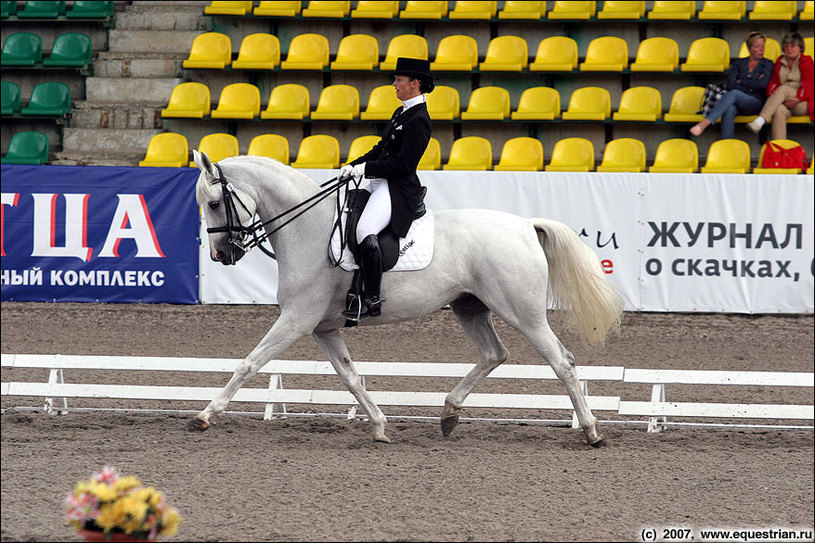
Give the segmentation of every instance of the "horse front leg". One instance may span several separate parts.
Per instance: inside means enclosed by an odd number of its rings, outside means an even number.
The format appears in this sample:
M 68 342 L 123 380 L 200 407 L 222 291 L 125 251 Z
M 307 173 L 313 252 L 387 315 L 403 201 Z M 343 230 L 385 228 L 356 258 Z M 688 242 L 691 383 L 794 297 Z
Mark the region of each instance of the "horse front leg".
M 280 353 L 290 346 L 298 339 L 308 333 L 302 326 L 298 326 L 285 313 L 281 315 L 266 335 L 244 360 L 239 364 L 228 383 L 207 406 L 204 410 L 195 416 L 187 425 L 188 430 L 205 431 L 225 409 L 234 396 L 247 380 L 251 378 L 267 363 Z
M 351 360 L 347 347 L 338 330 L 337 329 L 323 332 L 313 332 L 312 336 L 328 356 L 330 361 L 341 381 L 353 395 L 367 415 L 373 427 L 373 436 L 375 441 L 390 443 L 390 439 L 385 435 L 386 418 L 363 385 L 361 380 Z

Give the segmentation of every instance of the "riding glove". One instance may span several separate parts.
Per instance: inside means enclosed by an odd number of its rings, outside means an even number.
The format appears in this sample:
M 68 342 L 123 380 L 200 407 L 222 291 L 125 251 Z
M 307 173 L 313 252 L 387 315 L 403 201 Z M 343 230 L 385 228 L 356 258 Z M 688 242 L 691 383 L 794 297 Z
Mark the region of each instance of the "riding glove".
M 354 166 L 347 164 L 341 168 L 339 172 L 338 179 L 343 180 L 351 176 L 353 171 Z

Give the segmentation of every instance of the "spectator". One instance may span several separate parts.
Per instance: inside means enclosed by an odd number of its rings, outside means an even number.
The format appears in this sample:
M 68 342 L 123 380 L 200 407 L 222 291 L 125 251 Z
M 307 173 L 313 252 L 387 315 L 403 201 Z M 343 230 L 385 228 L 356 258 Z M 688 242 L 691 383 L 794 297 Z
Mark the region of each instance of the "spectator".
M 764 57 L 765 36 L 758 32 L 750 32 L 745 40 L 750 56 L 736 60 L 732 63 L 726 86 L 726 93 L 720 97 L 705 118 L 690 129 L 691 135 L 700 136 L 706 128 L 721 118 L 721 130 L 722 138 L 727 139 L 733 138 L 735 117 L 740 114 L 745 115 L 757 114 L 761 109 L 766 99 L 765 90 L 769 83 L 773 68 L 773 61 Z
M 764 124 L 772 121 L 771 130 L 772 139 L 786 139 L 786 120 L 792 115 L 804 115 L 808 113 L 811 120 L 815 118 L 813 114 L 813 58 L 804 54 L 805 44 L 800 34 L 796 32 L 785 35 L 782 41 L 782 54 L 775 64 L 771 80 L 766 90 L 768 98 L 756 119 L 747 125 L 754 133 L 758 133 Z

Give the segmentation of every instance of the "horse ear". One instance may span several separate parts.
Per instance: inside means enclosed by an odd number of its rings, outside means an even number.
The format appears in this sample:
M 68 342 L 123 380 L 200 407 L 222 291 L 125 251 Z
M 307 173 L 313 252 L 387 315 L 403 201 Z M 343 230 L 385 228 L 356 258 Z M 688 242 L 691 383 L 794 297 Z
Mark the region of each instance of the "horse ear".
M 218 175 L 212 162 L 205 152 L 193 149 L 193 158 L 195 163 L 203 173 L 204 173 L 211 179 L 217 179 Z

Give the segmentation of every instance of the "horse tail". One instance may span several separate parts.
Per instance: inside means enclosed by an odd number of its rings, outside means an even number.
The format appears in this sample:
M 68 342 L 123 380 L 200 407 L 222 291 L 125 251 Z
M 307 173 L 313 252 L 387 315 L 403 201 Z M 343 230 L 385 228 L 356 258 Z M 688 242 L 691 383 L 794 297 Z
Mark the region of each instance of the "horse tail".
M 549 287 L 553 308 L 566 310 L 570 325 L 576 326 L 582 342 L 594 345 L 602 345 L 609 331 L 618 330 L 624 306 L 623 300 L 608 280 L 595 253 L 590 249 L 570 227 L 557 221 L 537 218 L 532 220 L 540 242 L 549 263 Z

